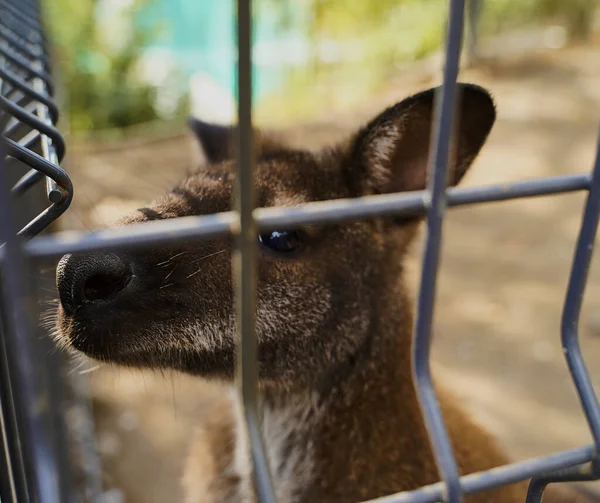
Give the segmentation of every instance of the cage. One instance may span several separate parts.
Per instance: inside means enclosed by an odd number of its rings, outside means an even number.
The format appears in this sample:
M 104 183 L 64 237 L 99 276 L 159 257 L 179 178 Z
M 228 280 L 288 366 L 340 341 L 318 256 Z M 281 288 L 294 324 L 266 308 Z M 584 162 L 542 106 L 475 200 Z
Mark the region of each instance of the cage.
M 0 72 L 2 141 L 0 189 L 2 284 L 1 321 L 1 387 L 3 460 L 0 493 L 2 501 L 78 502 L 73 477 L 87 477 L 87 497 L 99 496 L 93 456 L 80 449 L 75 463 L 69 451 L 62 404 L 74 407 L 89 422 L 83 407 L 76 408 L 81 397 L 64 388 L 65 367 L 59 356 L 47 357 L 49 344 L 36 327 L 34 301 L 40 292 L 33 292 L 27 273 L 33 261 L 58 257 L 66 253 L 153 247 L 183 239 L 204 239 L 232 234 L 236 239 L 238 342 L 237 376 L 250 444 L 259 501 L 275 502 L 272 480 L 268 470 L 259 422 L 255 325 L 256 279 L 256 232 L 287 226 L 350 221 L 380 215 L 426 214 L 427 229 L 414 334 L 414 379 L 442 481 L 431 486 L 378 499 L 377 503 L 460 501 L 462 496 L 532 477 L 527 502 L 540 501 L 547 483 L 597 479 L 597 450 L 600 439 L 600 407 L 579 346 L 578 321 L 600 213 L 600 143 L 596 162 L 589 173 L 540 179 L 504 185 L 446 189 L 447 168 L 457 98 L 457 77 L 462 44 L 465 7 L 463 0 L 450 0 L 443 84 L 436 99 L 435 120 L 430 159 L 430 181 L 426 192 L 370 196 L 355 200 L 334 200 L 286 208 L 257 208 L 252 188 L 252 106 L 251 1 L 237 1 L 238 89 L 238 114 L 239 121 L 237 206 L 235 212 L 140 224 L 125 231 L 112 230 L 90 233 L 45 235 L 45 231 L 68 207 L 73 197 L 73 186 L 67 173 L 60 168 L 66 145 L 56 126 L 58 115 L 51 72 L 51 63 L 37 0 L 0 0 Z M 565 299 L 560 336 L 565 357 L 593 438 L 594 444 L 466 476 L 460 477 L 430 373 L 431 329 L 445 208 L 571 192 L 584 191 L 587 196 Z M 79 434 L 90 434 L 83 425 Z

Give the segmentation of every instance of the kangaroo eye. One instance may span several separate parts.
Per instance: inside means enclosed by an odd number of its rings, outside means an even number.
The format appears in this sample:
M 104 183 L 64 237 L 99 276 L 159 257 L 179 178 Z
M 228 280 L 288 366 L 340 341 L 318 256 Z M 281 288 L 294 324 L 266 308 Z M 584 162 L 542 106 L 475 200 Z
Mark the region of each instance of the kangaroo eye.
M 300 234 L 296 231 L 274 231 L 272 232 L 259 235 L 259 240 L 262 245 L 276 252 L 285 253 L 293 252 L 299 248 L 302 242 Z

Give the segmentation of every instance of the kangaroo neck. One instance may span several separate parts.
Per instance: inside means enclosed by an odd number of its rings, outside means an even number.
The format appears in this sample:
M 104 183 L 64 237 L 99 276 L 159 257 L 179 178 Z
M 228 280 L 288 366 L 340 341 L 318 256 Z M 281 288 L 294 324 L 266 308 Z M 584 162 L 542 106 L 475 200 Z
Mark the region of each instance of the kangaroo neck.
M 388 312 L 375 318 L 363 343 L 353 356 L 311 387 L 284 393 L 265 392 L 263 428 L 267 443 L 271 442 L 271 463 L 275 480 L 287 481 L 294 480 L 294 487 L 284 491 L 283 497 L 298 495 L 281 501 L 317 501 L 330 502 L 368 499 L 434 482 L 436 472 L 411 375 L 411 338 L 412 318 L 405 295 L 399 291 L 399 297 L 380 306 Z

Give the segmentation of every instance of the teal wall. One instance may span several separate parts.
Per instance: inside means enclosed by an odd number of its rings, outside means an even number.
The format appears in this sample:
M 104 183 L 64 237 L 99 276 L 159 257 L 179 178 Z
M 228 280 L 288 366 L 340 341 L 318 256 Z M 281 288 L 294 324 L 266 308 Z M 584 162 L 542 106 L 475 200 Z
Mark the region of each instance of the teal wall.
M 182 71 L 188 76 L 197 71 L 205 72 L 235 97 L 236 91 L 236 73 L 235 14 L 236 4 L 235 0 L 151 0 L 151 4 L 139 13 L 138 21 L 142 26 L 158 27 L 159 31 L 149 48 L 160 48 L 169 51 Z M 290 46 L 300 47 L 302 43 L 303 12 L 295 0 L 273 0 L 269 2 L 256 2 L 261 8 L 253 21 L 254 45 L 261 44 L 279 52 L 279 63 L 255 61 L 253 70 L 254 84 L 254 99 L 257 100 L 284 84 L 285 66 L 281 64 L 281 57 L 285 61 L 285 48 Z M 267 4 L 279 6 L 276 11 Z M 285 16 L 286 23 L 282 24 L 282 12 Z

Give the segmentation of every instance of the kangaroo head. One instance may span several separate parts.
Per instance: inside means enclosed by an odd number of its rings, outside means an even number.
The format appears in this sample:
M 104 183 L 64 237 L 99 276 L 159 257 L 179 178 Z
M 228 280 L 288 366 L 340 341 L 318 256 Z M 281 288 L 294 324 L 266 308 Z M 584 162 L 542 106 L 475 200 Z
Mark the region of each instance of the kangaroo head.
M 170 246 L 136 252 L 63 256 L 56 275 L 60 300 L 56 332 L 60 342 L 96 359 L 134 367 L 170 368 L 214 378 L 231 378 L 234 369 L 235 333 L 234 293 L 231 263 L 232 238 L 196 242 L 178 242 Z M 417 229 L 418 219 L 382 217 L 366 221 L 288 229 L 284 228 L 255 237 L 259 242 L 257 312 L 257 334 L 259 346 L 259 371 L 261 382 L 296 383 L 316 379 L 353 357 L 371 336 L 373 320 L 384 316 L 382 300 L 388 300 L 400 278 L 403 256 Z M 288 148 L 257 133 L 255 183 L 259 207 L 288 206 L 307 202 L 425 189 L 435 88 L 404 99 L 381 113 L 344 143 L 316 152 Z M 120 226 L 144 221 L 223 212 L 231 209 L 235 164 L 229 128 L 192 121 L 192 126 L 209 162 L 155 202 L 121 219 Z M 495 120 L 495 109 L 488 92 L 474 85 L 460 85 L 457 140 L 449 173 L 449 184 L 458 184 L 482 146 Z

